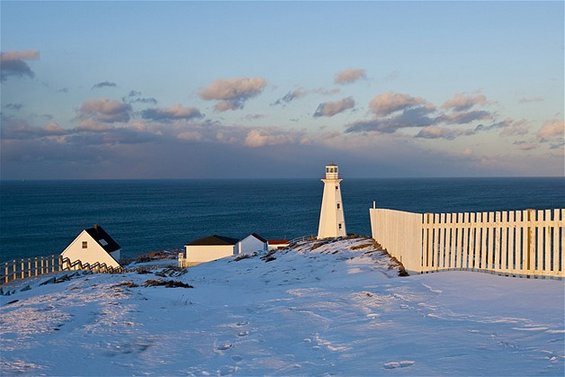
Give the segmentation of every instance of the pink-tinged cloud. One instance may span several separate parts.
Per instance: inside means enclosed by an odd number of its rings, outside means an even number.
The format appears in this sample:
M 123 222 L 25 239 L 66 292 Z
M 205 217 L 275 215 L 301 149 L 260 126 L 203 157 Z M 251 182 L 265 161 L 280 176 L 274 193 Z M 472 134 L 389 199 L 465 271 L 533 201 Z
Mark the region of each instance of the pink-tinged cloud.
M 319 117 L 323 116 L 327 117 L 331 117 L 344 111 L 353 108 L 355 105 L 355 100 L 351 97 L 347 97 L 338 101 L 332 102 L 326 102 L 319 104 L 313 116 L 315 117 Z
M 16 51 L 4 52 L 0 53 L 0 62 L 19 60 L 38 60 L 41 54 L 36 50 L 23 50 L 21 51 Z
M 81 118 L 86 119 L 92 119 L 97 121 L 106 123 L 123 122 L 128 122 L 130 118 L 130 114 L 132 110 L 131 105 L 118 101 L 104 98 L 102 99 L 94 99 L 83 102 L 79 110 Z
M 115 128 L 111 125 L 106 123 L 101 123 L 96 121 L 92 119 L 85 119 L 80 122 L 80 123 L 78 127 L 76 127 L 76 131 L 79 132 L 95 132 L 93 133 L 106 132 L 111 130 Z
M 166 108 L 152 108 L 144 110 L 141 112 L 142 118 L 157 121 L 165 121 L 182 120 L 199 119 L 203 117 L 201 113 L 197 108 L 191 107 L 185 107 L 179 104 Z
M 33 78 L 35 75 L 25 60 L 39 60 L 39 52 L 35 50 L 25 50 L 23 51 L 18 51 L 4 52 L 0 53 L 0 81 L 6 81 L 10 76 L 17 77 L 22 77 L 26 76 Z
M 370 110 L 377 116 L 386 116 L 395 112 L 415 107 L 422 106 L 430 110 L 434 110 L 435 108 L 432 104 L 420 97 L 414 97 L 407 94 L 388 92 L 375 97 L 370 101 L 369 106 Z
M 334 81 L 337 84 L 349 84 L 361 79 L 366 79 L 366 72 L 364 69 L 356 68 L 349 68 L 351 69 L 346 69 L 336 74 Z
M 482 95 L 471 96 L 459 93 L 454 95 L 451 99 L 447 100 L 441 107 L 446 110 L 450 110 L 458 112 L 466 111 L 470 109 L 475 106 L 482 106 L 488 104 L 486 97 Z
M 543 142 L 552 141 L 556 141 L 563 142 L 565 139 L 565 124 L 564 120 L 560 119 L 554 119 L 544 123 L 544 124 L 537 133 L 537 137 L 539 141 Z
M 177 139 L 185 141 L 200 141 L 202 140 L 204 136 L 199 132 L 195 131 L 186 131 L 182 132 L 177 135 Z
M 214 100 L 218 101 L 215 106 L 216 111 L 222 111 L 242 109 L 247 100 L 261 93 L 265 87 L 267 83 L 265 79 L 258 77 L 253 78 L 245 78 L 223 79 L 217 80 L 213 82 L 205 88 L 200 91 L 200 97 L 205 100 Z
M 300 143 L 303 136 L 303 134 L 295 131 L 286 131 L 264 128 L 262 129 L 254 129 L 248 132 L 244 141 L 244 145 L 248 147 L 255 148 L 285 144 L 291 144 Z

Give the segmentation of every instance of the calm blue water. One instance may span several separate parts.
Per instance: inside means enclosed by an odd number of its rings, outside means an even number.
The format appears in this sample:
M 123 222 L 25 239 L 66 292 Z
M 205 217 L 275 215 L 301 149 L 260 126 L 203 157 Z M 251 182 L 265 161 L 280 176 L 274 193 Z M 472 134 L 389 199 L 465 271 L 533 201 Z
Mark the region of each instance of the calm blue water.
M 255 231 L 267 238 L 292 238 L 316 233 L 323 185 L 318 179 L 295 180 L 222 180 L 114 181 L 0 182 L 0 260 L 58 253 L 84 228 L 98 222 L 121 244 L 124 256 L 132 256 L 153 250 L 182 248 L 184 244 L 193 239 L 210 234 L 218 234 L 239 238 Z M 368 209 L 376 199 L 378 206 L 418 212 L 441 212 L 562 208 L 565 204 L 565 178 L 469 178 L 447 179 L 347 179 L 342 182 L 342 193 L 348 232 L 370 235 Z

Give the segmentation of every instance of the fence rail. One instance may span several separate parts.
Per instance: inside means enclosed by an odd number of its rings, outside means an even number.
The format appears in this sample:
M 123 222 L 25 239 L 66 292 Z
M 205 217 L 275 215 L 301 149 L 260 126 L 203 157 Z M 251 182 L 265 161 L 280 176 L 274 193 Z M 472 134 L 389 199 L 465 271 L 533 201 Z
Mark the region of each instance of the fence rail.
M 15 259 L 10 262 L 4 262 L 3 275 L 0 275 L 0 284 L 6 284 L 12 281 L 22 279 L 28 278 L 70 270 L 88 270 L 93 272 L 108 273 L 118 273 L 123 271 L 122 267 L 114 268 L 103 263 L 97 262 L 91 265 L 88 263 L 82 263 L 80 260 L 72 261 L 68 258 L 63 258 L 58 255 L 51 255 L 15 260 Z
M 407 270 L 417 272 L 425 272 L 455 269 L 489 271 L 505 274 L 535 276 L 550 276 L 565 277 L 565 258 L 564 254 L 565 238 L 565 209 L 498 211 L 491 212 L 429 213 L 422 214 L 386 209 L 370 208 L 372 237 L 404 264 Z

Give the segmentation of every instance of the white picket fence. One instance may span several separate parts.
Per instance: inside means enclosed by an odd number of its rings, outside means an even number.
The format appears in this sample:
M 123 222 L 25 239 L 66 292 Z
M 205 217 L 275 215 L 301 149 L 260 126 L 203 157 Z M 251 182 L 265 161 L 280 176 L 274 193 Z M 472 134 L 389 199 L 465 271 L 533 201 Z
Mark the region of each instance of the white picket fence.
M 427 272 L 454 269 L 463 270 L 491 271 L 496 273 L 512 275 L 565 277 L 565 258 L 564 254 L 565 240 L 565 209 L 500 211 L 489 212 L 441 213 L 429 213 L 421 214 L 388 209 L 370 208 L 372 236 L 379 243 L 392 255 L 402 262 L 406 270 L 414 272 Z

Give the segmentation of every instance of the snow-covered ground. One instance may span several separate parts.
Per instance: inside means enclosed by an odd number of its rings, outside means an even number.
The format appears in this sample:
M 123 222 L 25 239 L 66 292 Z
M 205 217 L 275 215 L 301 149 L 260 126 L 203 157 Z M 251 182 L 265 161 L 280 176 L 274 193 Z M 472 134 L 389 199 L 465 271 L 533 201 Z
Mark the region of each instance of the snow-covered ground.
M 389 257 L 373 248 L 369 240 L 360 238 L 324 244 L 312 250 L 313 243 L 303 243 L 289 251 L 279 251 L 270 258 L 258 256 L 237 261 L 228 259 L 197 266 L 180 276 L 160 277 L 153 274 L 163 269 L 153 264 L 151 273 L 130 272 L 116 275 L 81 275 L 57 284 L 38 285 L 48 278 L 24 281 L 8 287 L 16 293 L 1 297 L 0 320 L 0 375 L 262 375 L 413 375 L 564 376 L 565 370 L 564 281 L 524 279 L 457 271 L 400 278 Z M 161 286 L 143 286 L 144 282 L 155 279 L 175 280 L 190 284 L 195 288 L 168 288 Z

